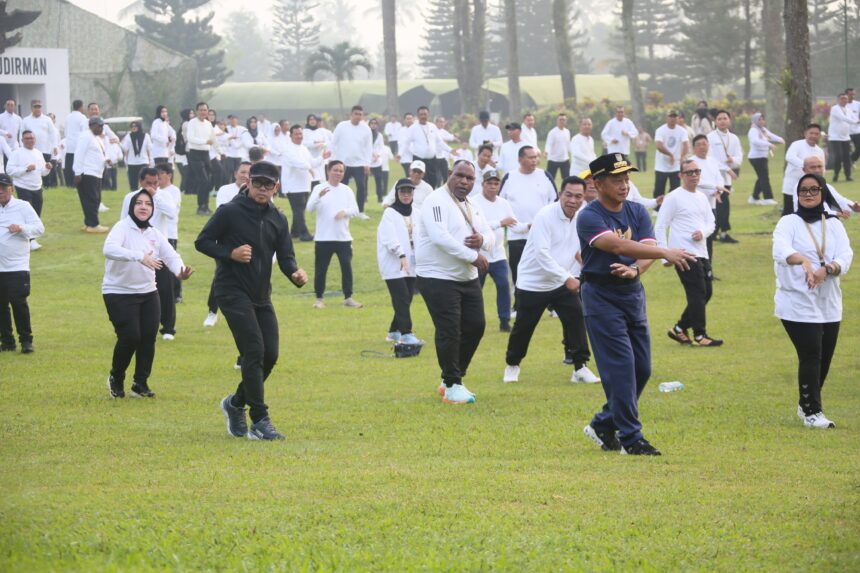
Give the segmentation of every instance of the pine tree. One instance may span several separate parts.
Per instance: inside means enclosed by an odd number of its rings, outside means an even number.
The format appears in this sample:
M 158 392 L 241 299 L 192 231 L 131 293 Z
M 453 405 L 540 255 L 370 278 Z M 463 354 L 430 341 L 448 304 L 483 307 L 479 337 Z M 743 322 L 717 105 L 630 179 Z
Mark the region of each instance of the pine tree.
M 319 4 L 320 22 L 325 24 L 320 30 L 319 42 L 324 45 L 332 45 L 346 41 L 363 41 L 363 35 L 357 33 L 355 25 L 358 11 L 351 0 L 320 0 Z
M 487 77 L 493 77 L 504 76 L 507 64 L 507 52 L 505 44 L 504 7 L 503 0 L 495 0 L 488 3 L 487 28 L 485 54 L 486 54 L 485 69 Z
M 267 81 L 271 73 L 270 66 L 271 58 L 261 58 L 260 54 L 265 53 L 269 48 L 267 40 L 271 35 L 267 30 L 263 29 L 257 16 L 252 12 L 237 10 L 227 15 L 226 19 L 230 24 L 224 32 L 223 47 L 225 51 L 225 63 L 232 74 L 232 81 L 241 82 Z
M 452 46 L 454 42 L 454 0 L 431 0 L 428 5 L 428 13 L 425 22 L 424 45 L 419 54 L 420 67 L 422 76 L 428 78 L 452 78 L 456 77 Z
M 533 0 L 529 2 L 517 2 L 517 29 L 519 41 L 520 70 L 521 76 L 558 74 L 558 67 L 552 22 L 552 11 L 551 0 Z
M 135 20 L 142 33 L 165 46 L 195 59 L 198 66 L 198 89 L 209 89 L 221 85 L 230 75 L 224 64 L 224 51 L 215 49 L 221 40 L 220 36 L 214 33 L 211 23 L 215 12 L 210 12 L 206 15 L 193 17 L 189 14 L 207 4 L 210 0 L 144 0 L 147 12 L 152 13 L 154 18 L 145 14 L 135 16 Z
M 738 80 L 743 76 L 743 50 L 738 48 L 743 46 L 745 36 L 744 23 L 738 15 L 739 5 L 738 0 L 679 0 L 684 16 L 684 20 L 680 27 L 680 39 L 674 69 L 684 78 L 687 89 L 698 89 L 707 94 L 711 93 L 713 88 Z M 720 26 L 709 25 L 714 22 L 720 22 Z
M 309 55 L 315 51 L 319 44 L 320 24 L 315 20 L 314 15 L 320 5 L 314 0 L 276 0 L 274 7 L 274 22 L 273 37 L 278 47 L 273 77 L 274 79 L 292 81 L 302 80 L 304 76 L 304 66 Z

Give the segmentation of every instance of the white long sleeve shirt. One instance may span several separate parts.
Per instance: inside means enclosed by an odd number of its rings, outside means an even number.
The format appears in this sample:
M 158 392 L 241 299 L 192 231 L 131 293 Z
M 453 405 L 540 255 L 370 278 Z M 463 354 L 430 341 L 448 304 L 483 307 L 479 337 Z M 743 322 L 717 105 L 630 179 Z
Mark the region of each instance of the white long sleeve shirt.
M 860 119 L 860 100 L 855 100 L 848 103 L 847 106 L 852 113 L 855 119 Z M 860 122 L 852 124 L 850 132 L 852 135 L 860 133 Z
M 383 132 L 389 142 L 395 141 L 399 141 L 400 134 L 402 125 L 398 120 L 393 122 L 387 122 L 384 127 Z
M 416 266 L 414 242 L 417 231 L 417 226 L 420 220 L 420 211 L 413 207 L 410 217 L 405 217 L 393 209 L 384 209 L 377 232 L 377 261 L 381 277 L 385 280 L 389 280 L 416 276 Z M 401 257 L 405 257 L 409 265 L 409 273 L 402 272 L 400 261 Z
M 172 184 L 168 186 L 159 189 L 154 199 L 154 207 L 160 215 L 157 227 L 169 239 L 174 240 L 178 240 L 178 226 L 179 216 L 181 209 L 181 190 L 176 186 Z
M 748 159 L 768 158 L 771 143 L 777 143 L 784 144 L 784 140 L 780 137 L 766 130 L 753 125 L 748 132 L 748 138 L 750 146 L 750 150 L 748 155 Z
M 547 160 L 555 162 L 566 162 L 569 158 L 570 144 L 571 140 L 570 131 L 566 128 L 560 129 L 556 126 L 548 132 L 545 144 L 545 151 L 547 155 Z
M 257 147 L 267 150 L 269 149 L 269 141 L 266 135 L 264 134 L 262 129 L 258 129 L 258 132 L 256 138 L 252 136 L 250 132 L 247 129 L 241 133 L 240 139 L 242 150 L 242 158 L 247 159 L 252 148 Z
M 773 233 L 773 255 L 776 278 L 775 315 L 780 319 L 808 323 L 840 322 L 842 318 L 842 295 L 840 285 L 841 276 L 849 270 L 853 257 L 849 239 L 842 223 L 837 218 L 827 218 L 826 223 L 826 244 L 824 248 L 824 263 L 838 262 L 842 270 L 839 276 L 827 276 L 821 284 L 810 290 L 807 285 L 805 273 L 801 265 L 788 265 L 787 258 L 796 252 L 808 258 L 814 271 L 820 268 L 819 256 L 809 231 L 821 247 L 822 243 L 822 224 L 820 220 L 810 224 L 808 230 L 805 223 L 798 215 L 788 215 L 780 219 Z
M 231 201 L 238 193 L 240 189 L 236 183 L 230 183 L 220 187 L 216 195 L 216 208 Z
M 151 150 L 153 157 L 169 157 L 170 153 L 170 144 L 169 140 L 170 136 L 170 127 L 168 123 L 159 118 L 152 122 L 149 135 L 151 140 L 152 146 Z
M 578 132 L 570 141 L 571 168 L 570 173 L 573 175 L 577 175 L 583 171 L 589 169 L 590 162 L 596 159 L 596 155 L 593 137 L 589 136 L 585 136 Z
M 529 225 L 533 220 L 536 214 L 546 205 L 556 201 L 557 195 L 554 185 L 546 171 L 537 169 L 527 175 L 518 170 L 506 174 L 503 180 L 500 195 L 510 203 L 517 221 L 523 225 Z M 520 227 L 508 230 L 508 241 L 519 240 L 526 240 L 529 235 L 527 228 Z
M 546 206 L 538 212 L 534 219 L 527 243 L 518 267 L 516 288 L 532 292 L 548 292 L 561 287 L 570 278 L 578 276 L 579 268 L 576 258 L 580 245 L 576 229 L 576 218 L 567 218 L 560 203 L 558 202 Z
M 4 155 L 7 158 L 11 157 L 12 150 L 6 142 L 6 139 L 0 133 L 0 173 L 4 173 L 3 160 Z
M 122 141 L 121 146 L 125 159 L 127 165 L 154 165 L 154 158 L 152 150 L 152 141 L 149 134 L 144 134 L 144 140 L 141 146 L 139 153 L 135 153 L 130 134 L 126 134 Z
M 207 120 L 200 120 L 196 117 L 194 117 L 186 123 L 186 133 L 187 149 L 209 152 L 211 145 L 209 141 L 214 141 L 216 135 L 214 126 Z
M 227 142 L 227 146 L 224 150 L 226 157 L 234 158 L 243 158 L 242 134 L 247 131 L 245 127 L 241 126 L 234 126 L 226 125 Z
M 29 202 L 12 197 L 5 206 L 0 205 L 0 272 L 14 272 L 29 271 L 30 251 L 30 239 L 35 239 L 44 233 L 44 226 Z M 14 234 L 9 231 L 9 226 L 14 224 L 20 226 L 22 230 Z
M 88 131 L 88 121 L 85 115 L 78 111 L 73 111 L 66 117 L 63 137 L 68 141 L 76 142 L 82 133 Z M 74 153 L 74 148 L 67 151 L 69 153 Z
M 718 188 L 724 187 L 724 181 L 718 161 L 709 155 L 704 158 L 694 156 L 693 158 L 701 170 L 697 191 L 701 192 L 707 197 L 712 210 L 716 208 L 716 200 L 718 192 Z
M 315 159 L 303 144 L 296 144 L 288 140 L 283 146 L 280 161 L 282 167 L 281 186 L 285 192 L 290 193 L 309 192 L 311 188 L 312 176 L 317 168 L 322 164 L 323 160 L 321 155 Z
M 313 181 L 321 181 L 325 180 L 325 161 L 322 157 L 329 146 L 331 141 L 331 132 L 322 128 L 313 129 L 303 128 L 303 145 L 308 148 L 313 159 L 319 159 L 320 162 L 318 167 L 314 169 Z
M 629 118 L 625 117 L 620 121 L 613 116 L 605 125 L 601 133 L 601 137 L 607 144 L 607 153 L 621 153 L 625 155 L 629 155 L 630 149 L 630 142 L 639 134 L 633 122 Z
M 732 179 L 728 171 L 734 171 L 741 167 L 744 157 L 743 150 L 739 138 L 734 134 L 728 131 L 723 132 L 716 128 L 707 135 L 709 146 L 709 155 L 718 161 L 724 180 L 724 186 L 732 186 Z
M 420 209 L 428 196 L 433 192 L 433 188 L 425 181 L 422 180 L 415 188 L 413 194 L 413 207 Z M 384 198 L 382 202 L 385 207 L 389 206 L 393 204 L 395 199 L 395 186 L 393 186 Z
M 349 242 L 353 240 L 349 230 L 349 220 L 359 214 L 359 210 L 353 190 L 342 183 L 332 187 L 327 181 L 314 187 L 307 204 L 307 212 L 316 212 L 316 224 L 314 237 L 315 241 L 330 241 Z M 341 211 L 345 212 L 345 216 L 337 220 L 336 215 Z M 320 194 L 323 189 L 329 190 L 322 198 Z
M 406 133 L 409 128 L 402 125 L 398 133 L 398 154 L 400 157 L 400 163 L 411 163 L 413 160 L 413 155 L 410 147 L 403 146 L 401 143 L 406 136 Z
M 519 151 L 523 146 L 530 145 L 526 141 L 521 139 L 518 143 L 510 140 L 502 144 L 500 149 L 499 158 L 497 162 L 497 169 L 507 172 L 518 170 L 519 166 Z
M 450 151 L 450 147 L 443 141 L 436 126 L 429 122 L 422 124 L 416 121 L 402 133 L 402 139 L 400 139 L 398 145 L 411 150 L 413 158 L 430 159 L 436 158 L 437 154 L 440 150 Z
M 638 189 L 631 179 L 630 179 L 627 201 L 638 203 L 649 209 L 653 209 L 657 207 L 657 200 L 653 198 L 649 198 L 643 197 Z
M 655 232 L 658 246 L 665 248 L 682 248 L 700 258 L 709 259 L 706 244 L 707 237 L 713 233 L 715 228 L 715 219 L 707 197 L 699 191 L 690 192 L 680 187 L 667 194 L 659 211 L 655 227 Z M 703 234 L 700 240 L 695 240 L 691 237 L 695 231 L 699 231 Z M 667 242 L 667 229 L 671 231 Z
M 33 132 L 36 140 L 35 146 L 42 154 L 52 154 L 58 143 L 59 139 L 57 131 L 50 117 L 44 114 L 37 117 L 29 115 L 22 120 L 22 132 L 28 130 Z
M 17 114 L 4 111 L 0 114 L 0 136 L 4 137 L 10 149 L 14 151 L 19 145 L 20 136 L 22 129 L 22 118 Z
M 416 243 L 416 268 L 418 276 L 458 282 L 467 282 L 478 278 L 478 270 L 472 263 L 477 260 L 480 250 L 486 254 L 492 252 L 494 245 L 494 236 L 479 207 L 469 199 L 462 201 L 457 200 L 448 189 L 446 184 L 432 193 L 425 202 L 421 210 Z M 473 234 L 473 229 L 483 236 L 483 243 L 479 250 L 470 248 L 464 244 L 465 239 Z
M 786 153 L 785 159 L 787 163 L 782 186 L 782 194 L 792 196 L 796 195 L 796 188 L 801 176 L 803 175 L 803 165 L 805 160 L 809 157 L 819 157 L 824 163 L 825 159 L 824 150 L 817 146 L 809 146 L 805 139 L 801 139 L 794 142 L 790 145 Z
M 849 141 L 852 128 L 857 125 L 858 119 L 851 108 L 847 105 L 843 107 L 839 105 L 833 105 L 830 110 L 829 119 L 828 137 L 830 141 Z
M 382 167 L 383 163 L 383 157 L 384 153 L 383 148 L 387 147 L 384 142 L 384 138 L 382 134 L 378 134 L 372 145 L 372 162 L 370 166 L 371 168 Z
M 154 258 L 159 259 L 176 275 L 180 273 L 185 264 L 161 232 L 151 226 L 141 230 L 129 216 L 114 225 L 104 242 L 103 253 L 106 258 L 102 290 L 102 294 L 147 294 L 156 290 L 155 272 L 142 264 L 144 255 L 148 254 Z
M 501 131 L 498 126 L 490 123 L 485 127 L 480 123 L 472 127 L 470 132 L 469 145 L 477 154 L 477 149 L 485 142 L 490 142 L 494 148 L 494 157 L 496 155 L 503 142 Z
M 495 262 L 507 259 L 504 237 L 505 227 L 500 224 L 502 220 L 509 217 L 515 218 L 514 212 L 507 200 L 499 196 L 492 201 L 486 198 L 482 192 L 473 197 L 470 196 L 470 200 L 482 210 L 484 217 L 494 234 L 494 248 L 486 255 L 489 262 Z M 517 227 L 520 231 L 528 232 L 527 225 L 518 223 L 511 228 Z
M 538 136 L 534 127 L 530 128 L 522 124 L 521 135 L 522 139 L 529 145 L 535 148 L 540 153 Z
M 50 164 L 46 164 L 43 155 L 36 149 L 27 149 L 23 146 L 13 151 L 6 167 L 6 171 L 9 176 L 13 178 L 15 186 L 26 190 L 35 191 L 42 188 L 42 177 L 48 175 L 51 169 Z M 31 171 L 27 169 L 31 164 L 36 168 Z
M 370 129 L 364 122 L 354 125 L 349 121 L 342 121 L 337 126 L 334 131 L 331 143 L 334 157 L 342 162 L 348 167 L 369 167 L 372 162 L 372 134 Z
M 90 130 L 81 135 L 75 150 L 73 168 L 75 176 L 86 175 L 93 176 L 99 178 L 103 176 L 105 166 L 108 160 L 107 153 L 103 139 L 94 135 Z

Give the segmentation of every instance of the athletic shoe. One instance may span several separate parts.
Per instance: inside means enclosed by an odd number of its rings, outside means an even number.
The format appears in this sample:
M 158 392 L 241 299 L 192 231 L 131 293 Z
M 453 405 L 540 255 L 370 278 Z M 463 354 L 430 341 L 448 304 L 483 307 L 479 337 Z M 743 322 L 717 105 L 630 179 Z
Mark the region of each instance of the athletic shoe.
M 124 388 L 122 383 L 117 383 L 112 375 L 109 375 L 107 381 L 107 387 L 109 391 L 111 398 L 124 398 L 125 396 Z
M 549 318 L 558 318 L 558 314 L 553 310 L 548 311 Z
M 21 345 L 21 350 L 22 354 L 26 354 L 33 353 L 35 350 L 32 341 L 27 341 L 29 342 L 22 342 Z
M 510 318 L 511 320 L 515 320 L 517 318 L 517 314 L 516 310 L 512 310 L 510 314 Z
M 808 428 L 834 429 L 836 427 L 835 423 L 825 417 L 824 412 L 818 412 L 804 418 L 804 426 Z
M 807 417 L 803 409 L 800 405 L 798 405 L 797 410 L 797 414 L 800 419 L 803 420 Z
M 230 435 L 236 437 L 246 437 L 248 433 L 248 427 L 246 417 L 245 408 L 241 408 L 233 406 L 231 401 L 234 394 L 230 394 L 223 399 L 220 403 L 221 409 L 225 416 L 227 425 L 227 430 Z
M 500 332 L 511 332 L 510 320 L 501 319 L 503 320 L 500 320 L 500 326 L 499 328 Z
M 175 304 L 182 304 L 183 300 L 184 299 L 180 296 L 179 296 L 175 298 Z
M 731 244 L 735 244 L 739 243 L 739 241 L 730 236 L 728 233 L 726 233 L 720 236 L 719 236 L 718 240 L 723 243 Z
M 169 333 L 165 333 L 162 335 L 162 339 L 166 341 L 171 341 L 175 339 L 175 335 Z
M 150 389 L 146 383 L 138 384 L 140 383 L 134 383 L 131 388 L 130 395 L 135 397 L 155 398 L 155 393 Z
M 585 366 L 573 372 L 570 381 L 573 383 L 579 383 L 592 384 L 599 383 L 601 380 L 586 366 Z
M 285 440 L 285 436 L 281 434 L 276 430 L 268 416 L 250 426 L 250 430 L 247 434 L 247 437 L 252 440 L 261 440 L 265 441 L 276 440 Z
M 688 345 L 692 344 L 692 340 L 690 338 L 686 329 L 682 329 L 676 324 L 673 328 L 667 331 L 667 334 L 670 338 L 683 345 Z
M 351 297 L 347 297 L 349 298 L 344 299 L 342 303 L 344 307 L 353 308 L 362 308 L 363 306 L 361 303 L 355 300 Z
M 38 250 L 43 247 L 35 240 L 31 240 L 30 243 L 30 251 L 34 251 Z
M 407 333 L 409 334 L 402 335 L 400 339 L 400 343 L 404 344 L 417 345 L 424 345 L 425 341 L 418 339 L 413 333 Z
M 442 399 L 443 403 L 457 405 L 474 403 L 476 400 L 475 395 L 470 392 L 461 384 L 455 384 L 451 387 L 446 389 Z
M 694 338 L 697 346 L 704 347 L 717 347 L 723 345 L 724 341 L 719 339 L 713 339 L 706 335 L 699 335 Z
M 441 396 L 445 396 L 446 387 L 444 383 L 445 382 L 441 382 L 437 389 L 437 393 Z
M 241 370 L 242 366 L 242 355 L 238 356 L 235 364 L 234 365 L 234 369 L 237 370 Z
M 218 319 L 217 313 L 209 312 L 203 324 L 204 327 L 213 327 L 216 323 Z
M 654 447 L 646 440 L 642 438 L 630 445 L 621 447 L 621 455 L 637 455 L 656 456 L 660 456 L 661 452 Z
M 584 429 L 584 435 L 597 444 L 604 451 L 621 451 L 621 445 L 614 432 L 599 431 L 595 429 L 589 424 Z
M 363 221 L 370 220 L 370 218 L 367 214 L 362 212 L 357 215 L 356 218 Z
M 84 228 L 84 232 L 92 234 L 100 234 L 107 233 L 110 229 L 107 227 L 100 225 L 96 225 L 98 226 L 92 227 L 88 226 Z
M 751 195 L 748 199 L 748 203 L 754 205 L 755 205 L 759 204 L 759 200 L 755 198 L 752 196 Z
M 519 365 L 506 365 L 503 376 L 503 382 L 505 383 L 518 382 L 519 375 L 520 369 Z
M 757 204 L 764 206 L 774 206 L 778 204 L 776 200 L 772 199 L 763 199 Z
M 386 338 L 386 342 L 391 342 L 396 343 L 400 342 L 401 337 L 401 333 L 397 331 L 393 331 L 388 333 Z
M 322 309 L 326 307 L 325 303 L 324 303 L 323 299 L 319 298 L 318 297 L 313 304 L 313 308 L 316 309 Z
M 314 241 L 314 236 L 310 234 L 306 233 L 306 234 L 300 236 L 299 240 L 302 242 L 310 242 Z
M 98 212 L 106 212 L 110 210 L 110 208 L 105 205 L 106 204 L 100 202 L 100 204 L 98 208 Z
M 14 344 L 10 344 L 12 345 L 0 345 L 0 352 L 13 352 L 17 350 L 17 346 Z

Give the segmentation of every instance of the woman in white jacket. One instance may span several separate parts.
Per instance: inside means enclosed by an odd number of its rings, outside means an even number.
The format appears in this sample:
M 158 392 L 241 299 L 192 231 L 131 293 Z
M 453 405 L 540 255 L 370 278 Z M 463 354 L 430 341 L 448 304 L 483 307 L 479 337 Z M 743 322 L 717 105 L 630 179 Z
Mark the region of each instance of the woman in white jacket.
M 150 134 L 145 133 L 140 122 L 135 121 L 130 123 L 130 132 L 126 134 L 122 141 L 121 146 L 127 167 L 129 187 L 132 191 L 138 188 L 139 176 L 141 169 L 145 167 L 154 165 L 153 148 Z
M 845 228 L 836 216 L 825 211 L 824 205 L 828 204 L 834 209 L 838 209 L 823 177 L 816 174 L 805 174 L 798 183 L 797 190 L 799 205 L 795 213 L 781 217 L 773 234 L 773 254 L 776 277 L 775 311 L 795 347 L 799 362 L 798 372 L 799 402 L 797 413 L 807 428 L 834 428 L 836 424 L 824 416 L 821 401 L 821 389 L 827 376 L 836 345 L 842 316 L 842 296 L 840 286 L 840 276 L 849 270 L 853 255 Z
M 111 398 L 125 397 L 124 388 L 125 373 L 134 355 L 136 359 L 131 395 L 138 397 L 155 397 L 148 383 L 155 351 L 155 342 L 160 316 L 160 306 L 154 272 L 165 265 L 181 280 L 189 278 L 194 270 L 185 266 L 181 258 L 169 243 L 166 237 L 149 223 L 153 213 L 153 199 L 147 190 L 142 190 L 131 199 L 128 217 L 121 219 L 112 229 L 106 239 L 103 250 L 106 260 L 102 292 L 107 311 L 117 336 L 108 383 Z
M 752 117 L 751 127 L 748 133 L 748 139 L 750 147 L 748 158 L 755 171 L 757 179 L 754 186 L 753 194 L 749 200 L 751 204 L 766 205 L 778 205 L 774 199 L 769 177 L 768 159 L 775 149 L 775 144 L 785 144 L 784 139 L 770 132 L 765 126 L 765 119 L 762 113 L 755 113 Z
M 413 335 L 410 306 L 416 290 L 416 268 L 413 239 L 416 234 L 419 217 L 419 211 L 412 206 L 415 184 L 408 178 L 403 178 L 396 183 L 394 203 L 384 210 L 377 234 L 377 256 L 380 273 L 388 288 L 391 298 L 394 314 L 386 341 L 409 344 L 424 344 Z

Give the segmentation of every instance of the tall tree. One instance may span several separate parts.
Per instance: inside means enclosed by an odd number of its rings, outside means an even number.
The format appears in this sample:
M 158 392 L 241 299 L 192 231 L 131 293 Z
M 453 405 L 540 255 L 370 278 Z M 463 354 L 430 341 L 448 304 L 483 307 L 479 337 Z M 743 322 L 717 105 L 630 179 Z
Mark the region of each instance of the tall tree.
M 320 43 L 328 45 L 333 45 L 341 41 L 345 38 L 357 39 L 363 37 L 356 31 L 356 15 L 357 11 L 352 0 L 320 0 L 320 21 L 323 25 L 320 32 Z
M 4 53 L 6 49 L 14 46 L 20 43 L 22 39 L 22 35 L 20 31 L 11 34 L 15 30 L 25 27 L 37 19 L 41 13 L 40 11 L 25 11 L 17 9 L 7 12 L 7 0 L 0 0 L 0 53 Z
M 571 100 L 575 106 L 577 97 L 575 82 L 575 71 L 573 63 L 573 50 L 568 32 L 569 24 L 568 14 L 570 9 L 568 0 L 552 0 L 552 17 L 559 70 L 562 86 L 563 97 L 565 101 Z
M 783 87 L 787 96 L 786 119 L 786 141 L 802 139 L 805 126 L 810 122 L 812 101 L 808 15 L 807 0 L 784 0 L 783 18 L 785 26 L 785 49 L 786 61 L 790 63 L 783 73 Z
M 486 31 L 486 0 L 454 0 L 454 20 L 453 49 L 462 107 L 464 112 L 476 112 L 481 104 L 481 88 L 484 78 L 483 60 L 484 56 L 484 46 Z
M 303 79 L 303 66 L 309 56 L 319 46 L 320 24 L 314 19 L 320 4 L 315 0 L 276 0 L 273 9 L 273 32 L 272 37 L 277 46 L 277 54 L 274 65 L 273 79 L 294 81 Z M 261 59 L 260 53 L 256 56 Z
M 424 26 L 424 43 L 419 54 L 419 64 L 422 71 L 422 76 L 428 78 L 455 78 L 456 74 L 452 49 L 454 42 L 454 0 L 431 0 L 427 5 L 427 14 Z
M 765 85 L 766 115 L 768 119 L 768 124 L 778 133 L 785 133 L 785 94 L 780 84 L 782 71 L 785 66 L 785 49 L 784 30 L 782 16 L 782 0 L 762 0 L 762 15 L 764 43 L 764 60 L 763 73 Z
M 209 89 L 221 85 L 230 75 L 224 64 L 224 51 L 215 49 L 221 40 L 220 36 L 214 33 L 211 23 L 215 13 L 210 11 L 207 15 L 191 17 L 190 14 L 208 4 L 209 0 L 145 0 L 145 7 L 154 17 L 143 14 L 135 16 L 135 21 L 141 32 L 165 46 L 195 59 L 198 66 L 198 89 Z
M 833 33 L 842 27 L 842 10 L 845 0 L 809 0 L 810 49 L 813 54 L 823 51 L 831 47 L 836 43 L 841 43 L 842 36 Z
M 676 61 L 675 68 L 684 77 L 688 87 L 696 88 L 708 94 L 718 85 L 724 85 L 739 79 L 739 72 L 743 70 L 742 62 L 738 58 L 738 47 L 744 44 L 744 24 L 738 16 L 739 5 L 737 0 L 679 0 L 686 20 L 680 26 L 682 36 Z M 720 22 L 720 26 L 711 26 L 712 22 Z
M 624 44 L 624 55 L 626 72 L 632 107 L 634 122 L 641 126 L 644 119 L 644 103 L 638 73 L 636 57 L 636 47 L 635 30 L 633 18 L 634 8 L 634 0 L 622 0 L 622 19 L 621 28 Z
M 396 4 L 395 0 L 382 0 L 383 39 L 384 47 L 387 113 L 395 115 L 399 115 L 398 91 L 396 37 Z
M 519 60 L 516 3 L 515 0 L 504 0 L 505 22 L 505 27 L 507 35 L 507 53 L 508 57 L 507 74 L 509 103 L 510 105 L 509 113 L 511 118 L 518 118 L 521 110 L 521 97 L 519 75 Z
M 742 0 L 743 16 L 744 44 L 743 71 L 744 69 L 744 87 L 743 96 L 745 101 L 750 101 L 752 98 L 752 54 L 753 32 L 753 25 L 752 0 Z
M 364 68 L 368 73 L 373 69 L 365 50 L 352 46 L 347 42 L 341 42 L 332 47 L 321 46 L 308 58 L 305 69 L 305 78 L 310 81 L 314 80 L 317 74 L 321 73 L 333 76 L 336 82 L 341 117 L 345 116 L 341 84 L 345 80 L 353 81 L 358 68 Z
M 271 37 L 270 33 L 263 29 L 258 18 L 252 11 L 238 10 L 228 14 L 226 20 L 229 24 L 224 31 L 223 46 L 225 53 L 225 64 L 231 72 L 232 81 L 241 82 L 267 81 L 270 77 L 271 71 L 270 67 L 271 59 L 259 57 L 269 50 L 267 38 Z
M 487 25 L 485 47 L 485 58 L 484 67 L 487 77 L 499 77 L 505 75 L 507 63 L 507 51 L 505 41 L 506 36 L 504 12 L 504 0 L 489 0 L 487 11 Z

